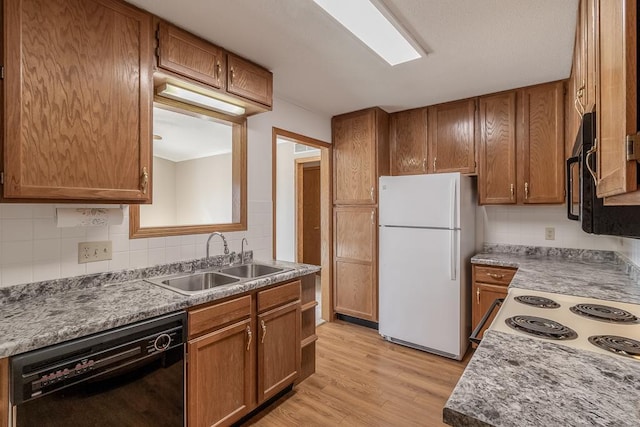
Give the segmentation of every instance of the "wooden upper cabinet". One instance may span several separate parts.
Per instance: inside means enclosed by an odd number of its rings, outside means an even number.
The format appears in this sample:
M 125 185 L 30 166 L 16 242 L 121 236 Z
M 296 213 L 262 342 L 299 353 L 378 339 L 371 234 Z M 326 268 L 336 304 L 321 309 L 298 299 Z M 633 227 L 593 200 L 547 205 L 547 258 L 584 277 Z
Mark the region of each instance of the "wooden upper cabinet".
M 227 91 L 234 94 L 245 98 L 268 106 L 272 106 L 273 90 L 273 77 L 271 72 L 261 67 L 232 54 L 228 53 L 227 56 L 228 65 L 227 80 Z
M 516 92 L 507 92 L 479 98 L 479 112 L 480 132 L 478 186 L 480 204 L 513 204 L 517 202 L 515 193 L 516 187 Z
M 379 175 L 388 174 L 389 168 L 388 145 L 388 114 L 378 108 L 373 108 L 333 117 L 332 121 L 334 164 L 334 204 L 377 204 L 377 179 Z
M 391 175 L 405 175 L 424 174 L 428 172 L 427 148 L 427 108 L 418 108 L 420 109 L 407 110 L 391 114 L 389 124 L 389 138 L 391 162 Z
M 597 100 L 597 193 L 598 197 L 610 196 L 637 191 L 637 160 L 627 160 L 626 135 L 634 135 L 638 132 L 637 119 L 637 13 L 635 0 L 600 0 L 598 4 L 599 24 L 598 28 L 599 74 L 599 83 L 596 96 Z
M 519 199 L 524 203 L 564 203 L 564 184 L 565 180 L 564 169 L 564 126 L 563 81 L 524 88 L 518 91 L 519 103 L 519 122 L 520 165 L 519 170 L 522 175 L 517 189 Z
M 475 112 L 476 98 L 428 107 L 428 113 L 430 170 L 432 172 L 459 172 L 469 174 L 475 173 Z
M 9 199 L 46 200 L 86 200 L 137 203 L 148 202 L 150 198 L 151 169 L 152 51 L 152 17 L 147 13 L 116 0 L 5 0 L 3 4 L 4 26 L 4 93 L 3 168 L 4 176 L 3 197 Z
M 157 29 L 158 47 L 158 67 L 173 72 L 219 89 L 224 89 L 226 82 L 226 56 L 223 49 L 197 37 L 171 24 L 164 22 L 160 22 Z

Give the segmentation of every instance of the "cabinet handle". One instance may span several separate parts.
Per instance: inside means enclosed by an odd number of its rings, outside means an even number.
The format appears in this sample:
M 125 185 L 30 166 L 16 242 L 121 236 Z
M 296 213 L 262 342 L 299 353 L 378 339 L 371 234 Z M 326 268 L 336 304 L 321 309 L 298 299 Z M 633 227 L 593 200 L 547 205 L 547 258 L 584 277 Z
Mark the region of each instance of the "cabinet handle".
M 147 169 L 147 167 L 143 167 L 142 171 L 141 180 L 141 184 L 140 182 L 142 192 L 143 194 L 147 194 L 149 175 Z
M 591 149 L 588 150 L 585 159 L 586 166 L 589 172 L 593 179 L 595 185 L 597 186 L 598 181 L 597 178 L 596 173 L 592 167 L 591 166 L 591 156 L 597 152 L 597 145 L 598 141 L 595 137 L 594 142 L 594 143 Z
M 488 273 L 487 274 L 487 275 L 495 279 L 500 279 L 504 278 L 504 274 Z
M 261 340 L 261 343 L 264 343 L 264 341 L 266 334 L 267 329 L 265 324 L 264 320 L 261 320 L 261 327 L 263 332 Z
M 371 224 L 375 224 L 374 219 L 375 212 L 372 209 L 370 217 Z
M 373 202 L 374 198 L 374 189 L 373 185 L 370 189 L 370 198 Z
M 250 326 L 247 326 L 246 330 L 247 334 L 247 349 L 245 350 L 249 351 L 252 340 L 252 332 Z
M 514 198 L 514 190 L 515 192 L 514 184 L 510 184 L 510 199 L 513 200 Z
M 233 85 L 234 77 L 234 71 L 233 66 L 230 70 L 230 84 Z
M 476 300 L 478 306 L 480 303 L 480 288 L 477 288 L 476 293 Z
M 529 193 L 529 186 L 528 182 L 525 182 L 524 188 L 525 192 L 525 199 L 528 199 Z
M 435 173 L 436 169 L 436 163 L 437 159 L 438 158 L 434 157 L 433 162 L 433 170 Z
M 423 162 L 422 167 L 424 172 L 425 171 L 426 173 L 427 169 L 427 159 L 425 158 L 423 158 Z
M 220 61 L 218 60 L 216 65 L 217 71 L 217 80 L 219 81 L 222 70 Z
M 582 99 L 584 95 L 585 88 L 585 84 L 584 81 L 582 85 L 576 92 L 576 96 L 574 102 L 574 106 L 576 110 L 581 118 L 583 117 L 585 112 L 585 108 L 583 104 L 582 103 Z

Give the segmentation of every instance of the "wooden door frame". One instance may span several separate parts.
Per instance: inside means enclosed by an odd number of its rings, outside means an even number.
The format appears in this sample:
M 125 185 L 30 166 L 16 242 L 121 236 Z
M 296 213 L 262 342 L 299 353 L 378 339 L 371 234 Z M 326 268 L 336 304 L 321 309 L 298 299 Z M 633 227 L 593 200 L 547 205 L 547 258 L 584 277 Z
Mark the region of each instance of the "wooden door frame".
M 282 129 L 273 126 L 272 131 L 272 250 L 272 256 L 275 260 L 276 252 L 276 207 L 277 155 L 277 139 L 279 138 L 314 147 L 320 149 L 321 200 L 320 204 L 321 214 L 321 287 L 322 311 L 321 316 L 326 321 L 334 321 L 332 281 L 333 277 L 332 259 L 333 243 L 333 220 L 332 205 L 333 201 L 332 164 L 333 159 L 332 144 Z
M 298 158 L 294 159 L 295 165 L 295 171 L 296 191 L 295 195 L 296 199 L 295 207 L 296 229 L 296 262 L 302 262 L 303 258 L 303 243 L 304 239 L 300 237 L 298 233 L 301 229 L 304 233 L 303 220 L 303 195 L 304 191 L 303 184 L 304 183 L 303 174 L 305 168 L 305 164 L 310 163 L 317 162 L 321 164 L 321 156 Z M 321 169 L 319 165 L 317 168 Z

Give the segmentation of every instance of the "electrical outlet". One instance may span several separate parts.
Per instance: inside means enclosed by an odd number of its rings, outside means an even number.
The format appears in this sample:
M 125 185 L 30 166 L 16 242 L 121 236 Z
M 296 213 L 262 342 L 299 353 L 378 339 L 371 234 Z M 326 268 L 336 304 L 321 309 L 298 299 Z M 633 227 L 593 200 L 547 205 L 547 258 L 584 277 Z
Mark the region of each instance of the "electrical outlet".
M 555 240 L 555 228 L 553 227 L 546 227 L 545 230 L 545 240 Z
M 112 241 L 99 241 L 97 242 L 82 242 L 78 243 L 78 263 L 83 263 L 94 262 L 112 259 Z

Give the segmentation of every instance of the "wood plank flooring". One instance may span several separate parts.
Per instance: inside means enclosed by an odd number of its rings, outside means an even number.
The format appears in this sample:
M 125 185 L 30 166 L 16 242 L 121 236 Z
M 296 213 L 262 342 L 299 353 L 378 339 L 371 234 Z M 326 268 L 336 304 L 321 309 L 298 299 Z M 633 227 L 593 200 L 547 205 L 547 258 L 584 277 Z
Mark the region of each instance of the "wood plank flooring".
M 248 421 L 243 426 L 275 427 L 290 426 L 442 426 L 442 408 L 471 357 L 471 352 L 460 362 L 422 352 L 386 342 L 373 330 L 343 322 L 323 323 L 317 330 L 318 339 L 317 348 L 316 373 L 300 384 L 291 392 Z

